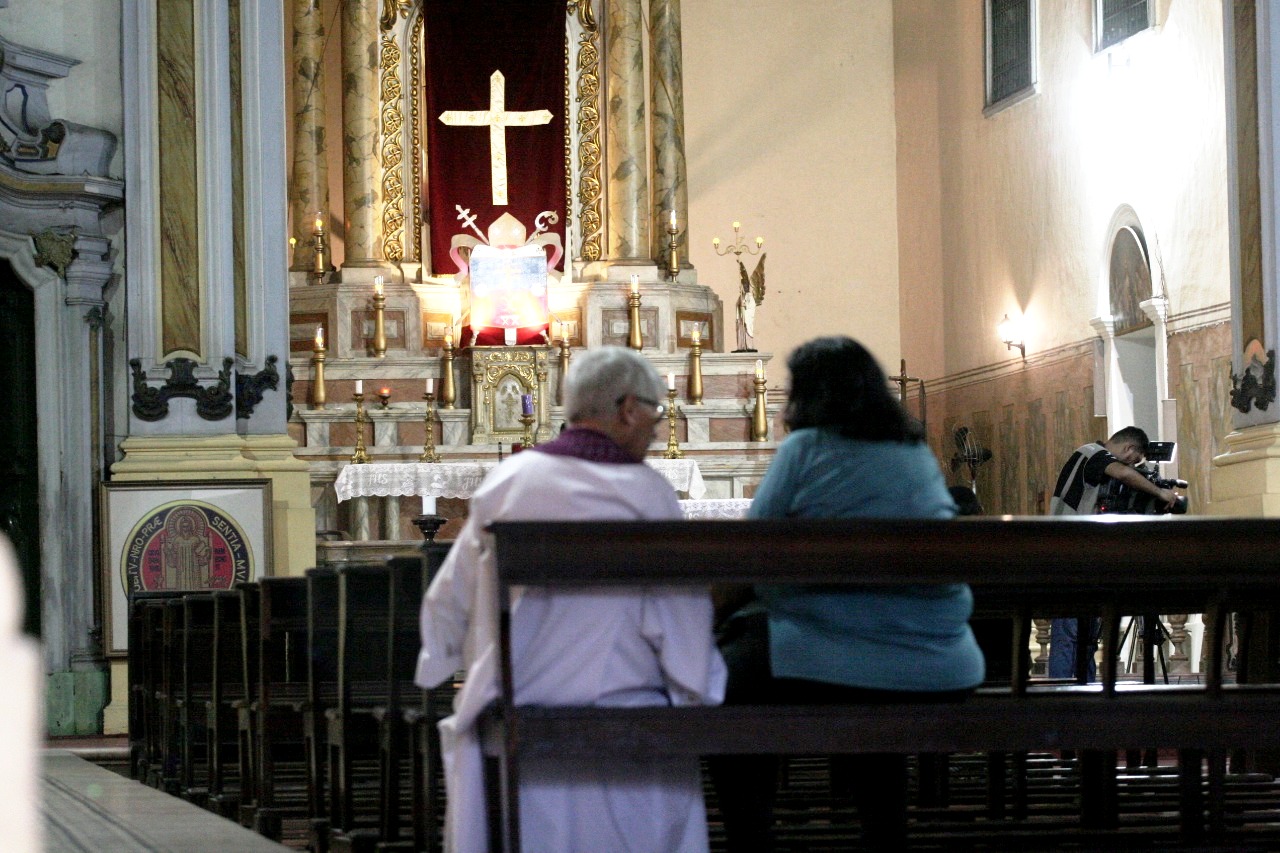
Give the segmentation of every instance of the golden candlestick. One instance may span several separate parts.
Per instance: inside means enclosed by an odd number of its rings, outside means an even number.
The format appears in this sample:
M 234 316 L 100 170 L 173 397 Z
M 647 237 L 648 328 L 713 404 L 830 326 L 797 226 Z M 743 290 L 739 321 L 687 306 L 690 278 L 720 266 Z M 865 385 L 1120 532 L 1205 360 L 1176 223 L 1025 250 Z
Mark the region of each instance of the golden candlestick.
M 372 298 L 372 302 L 374 310 L 374 356 L 378 358 L 384 357 L 387 349 L 384 320 L 386 297 L 381 291 L 381 283 L 379 280 L 377 288 Z
M 677 434 L 677 424 L 678 408 L 676 404 L 676 389 L 668 389 L 667 417 L 669 422 L 669 432 L 666 451 L 663 458 L 672 459 L 679 459 L 685 457 L 679 446 Z
M 628 347 L 637 351 L 642 350 L 643 344 L 640 322 L 641 295 L 633 284 L 633 289 L 628 297 Z
M 532 428 L 535 418 L 532 414 L 526 415 L 522 414 L 519 419 L 523 426 L 523 431 L 521 440 L 522 450 L 531 448 L 536 446 Z
M 312 274 L 316 284 L 320 283 L 327 273 L 326 248 L 326 241 L 322 218 L 318 216 L 315 220 L 315 229 L 312 234 L 313 260 L 313 269 Z
M 419 458 L 419 462 L 426 463 L 438 463 L 443 461 L 435 446 L 433 422 L 437 419 L 434 405 L 435 397 L 434 393 L 429 392 L 423 395 L 426 402 L 424 419 L 425 423 L 424 451 Z
M 766 379 L 758 373 L 754 383 L 754 405 L 751 423 L 751 440 L 759 442 L 768 441 L 768 421 L 766 409 Z
M 326 348 L 321 344 L 317 344 L 313 352 L 313 361 L 314 376 L 312 388 L 312 409 L 326 409 L 326 396 L 324 372 L 324 367 L 326 356 Z
M 454 351 L 451 335 L 448 335 L 442 352 L 440 408 L 450 410 L 454 409 L 455 397 L 455 390 L 453 369 Z
M 567 334 L 560 339 L 559 365 L 558 404 L 563 405 L 564 401 L 564 388 L 566 379 L 570 364 L 571 355 L 569 341 Z
M 679 230 L 676 222 L 674 209 L 671 213 L 671 220 L 666 230 L 670 238 L 668 246 L 669 250 L 668 260 L 666 272 L 667 278 L 674 280 L 678 277 L 680 269 L 678 257 L 678 239 Z
M 364 464 L 369 462 L 369 457 L 366 451 L 364 436 L 364 425 L 367 420 L 363 405 L 364 393 L 356 393 L 352 395 L 356 405 L 355 423 L 356 427 L 355 449 L 350 461 L 354 464 Z
M 691 345 L 691 370 L 688 383 L 688 403 L 695 405 L 703 405 L 703 383 L 702 378 L 701 355 L 702 350 L 699 336 L 695 330 Z

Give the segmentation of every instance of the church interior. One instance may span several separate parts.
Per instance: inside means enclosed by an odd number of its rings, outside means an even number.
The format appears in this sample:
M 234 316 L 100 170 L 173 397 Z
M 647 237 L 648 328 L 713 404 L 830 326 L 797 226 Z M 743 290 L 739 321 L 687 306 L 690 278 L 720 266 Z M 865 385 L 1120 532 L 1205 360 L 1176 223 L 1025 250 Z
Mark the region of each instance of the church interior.
M 1132 424 L 1177 449 L 1160 476 L 1185 480 L 1190 515 L 1261 519 L 1280 515 L 1280 407 L 1275 404 L 1277 232 L 1275 8 L 1252 0 L 539 0 L 522 4 L 495 0 L 0 0 L 0 371 L 11 394 L 0 421 L 12 441 L 0 464 L 0 530 L 13 545 L 26 639 L 39 638 L 38 708 L 24 725 L 48 739 L 119 737 L 130 731 L 134 593 L 208 591 L 340 565 L 410 557 L 457 534 L 481 478 L 515 451 L 553 439 L 565 425 L 561 380 L 581 353 L 609 344 L 637 349 L 668 383 L 667 411 L 648 456 L 697 518 L 741 518 L 785 435 L 788 354 L 819 335 L 849 335 L 871 350 L 953 486 L 971 489 L 987 516 L 1046 515 L 1061 462 L 1078 446 Z M 1205 670 L 1206 620 L 1190 614 L 1170 617 L 1169 672 L 1195 679 Z M 1043 671 L 1049 621 L 1035 620 L 1031 663 Z

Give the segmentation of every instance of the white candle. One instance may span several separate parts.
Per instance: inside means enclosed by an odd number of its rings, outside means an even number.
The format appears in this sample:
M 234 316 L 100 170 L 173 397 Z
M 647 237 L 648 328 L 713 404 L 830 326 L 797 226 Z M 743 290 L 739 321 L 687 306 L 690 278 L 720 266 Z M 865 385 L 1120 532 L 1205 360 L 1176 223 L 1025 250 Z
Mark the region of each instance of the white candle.
M 323 233 L 323 220 L 317 211 L 317 215 L 314 221 L 315 227 L 315 231 L 318 235 Z
M 355 382 L 355 394 L 363 394 L 363 385 L 362 380 L 357 379 Z
M 317 326 L 315 337 L 315 349 L 319 350 L 324 348 L 324 335 L 323 326 Z
M 764 368 L 762 360 L 758 359 L 757 358 L 755 370 L 757 379 L 760 380 L 765 378 Z
M 673 208 L 670 212 L 670 225 L 672 229 L 677 228 L 677 221 L 676 212 Z
M 692 341 L 695 345 L 700 343 L 700 324 L 695 324 L 692 331 Z
M 669 372 L 667 376 L 667 387 L 669 391 L 674 391 L 676 387 L 675 382 L 675 375 L 673 372 Z
M 453 335 L 451 331 L 445 334 L 445 349 L 451 349 L 453 345 Z
M 630 288 L 632 293 L 638 293 L 639 285 L 639 274 L 632 274 L 630 277 Z
M 434 377 L 426 377 L 425 382 L 425 390 L 427 394 L 432 394 L 434 387 Z
M 375 294 L 379 296 L 383 295 L 384 278 L 381 274 L 374 277 L 374 288 Z

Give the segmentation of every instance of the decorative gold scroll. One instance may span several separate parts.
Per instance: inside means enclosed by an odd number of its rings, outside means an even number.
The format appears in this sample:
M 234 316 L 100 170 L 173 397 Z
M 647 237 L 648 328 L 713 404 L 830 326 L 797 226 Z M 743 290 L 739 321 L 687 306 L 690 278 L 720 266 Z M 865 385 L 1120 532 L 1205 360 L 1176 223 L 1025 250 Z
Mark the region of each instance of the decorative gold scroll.
M 414 20 L 411 37 L 411 55 L 410 62 L 412 70 L 411 87 L 411 127 L 413 196 L 412 201 L 413 244 L 415 249 L 414 259 L 421 262 L 424 258 L 422 242 L 423 236 L 422 224 L 424 218 L 422 195 L 422 146 L 420 124 L 420 101 L 422 93 L 421 66 L 421 52 L 424 23 L 420 13 Z
M 385 34 L 381 41 L 380 69 L 381 73 L 380 98 L 382 139 L 381 152 L 383 208 L 382 221 L 384 257 L 389 261 L 398 262 L 404 259 L 403 231 L 405 222 L 404 206 L 405 202 L 401 167 L 403 160 L 402 133 L 403 128 L 402 99 L 402 86 L 398 75 L 402 53 L 394 38 Z
M 578 120 L 579 201 L 580 205 L 581 256 L 584 261 L 596 261 L 602 257 L 601 240 L 603 235 L 600 118 L 600 71 L 599 32 L 590 0 L 569 5 L 571 12 L 576 10 L 584 31 L 579 38 L 577 99 L 579 103 Z

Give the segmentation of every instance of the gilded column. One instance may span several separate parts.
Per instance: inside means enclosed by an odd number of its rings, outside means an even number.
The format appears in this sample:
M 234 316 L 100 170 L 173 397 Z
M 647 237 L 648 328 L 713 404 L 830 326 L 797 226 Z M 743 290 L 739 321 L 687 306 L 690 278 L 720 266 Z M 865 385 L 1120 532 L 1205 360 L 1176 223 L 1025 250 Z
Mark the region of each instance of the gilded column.
M 342 6 L 343 132 L 343 176 L 345 232 L 343 267 L 371 267 L 380 265 L 379 229 L 379 162 L 378 153 L 379 131 L 379 3 L 367 2 L 346 2 Z
M 606 126 L 608 183 L 608 255 L 610 260 L 649 259 L 648 186 L 646 148 L 646 119 L 643 44 L 644 25 L 640 0 L 607 0 L 605 13 L 607 119 Z
M 665 229 L 671 211 L 675 210 L 680 229 L 678 255 L 687 259 L 688 216 L 687 174 L 685 161 L 680 0 L 650 0 L 650 93 L 652 136 L 652 173 L 654 186 L 650 221 L 658 225 L 651 229 L 651 256 L 664 265 L 669 251 L 669 238 Z
M 290 268 L 296 270 L 311 270 L 315 257 L 312 238 L 316 213 L 321 212 L 327 227 L 330 218 L 326 153 L 323 49 L 326 33 L 319 0 L 293 0 L 293 84 L 294 112 L 293 133 L 294 151 L 289 195 L 293 237 L 296 241 Z

